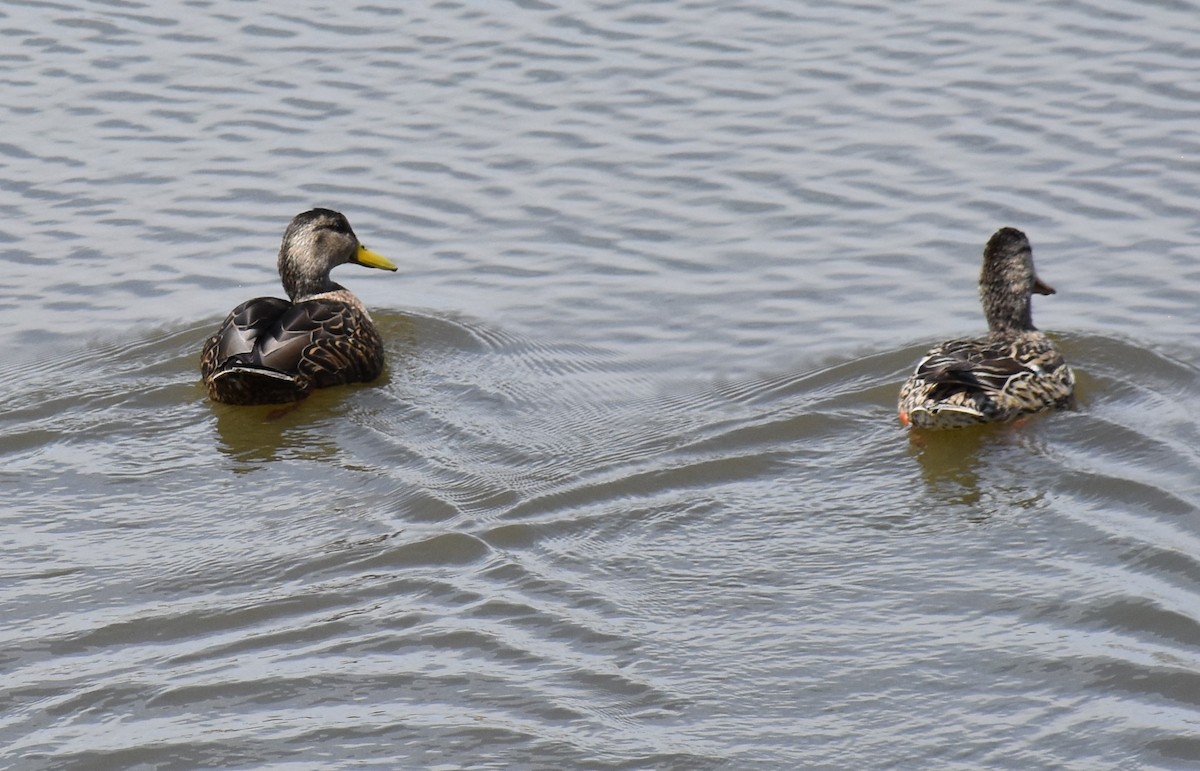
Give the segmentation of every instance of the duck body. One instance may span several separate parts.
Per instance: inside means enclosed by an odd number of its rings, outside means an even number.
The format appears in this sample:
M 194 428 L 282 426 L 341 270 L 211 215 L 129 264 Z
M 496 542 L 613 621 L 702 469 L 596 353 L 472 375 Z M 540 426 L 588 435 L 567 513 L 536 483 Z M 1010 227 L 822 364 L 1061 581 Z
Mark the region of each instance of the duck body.
M 396 271 L 393 263 L 360 245 L 344 216 L 328 209 L 315 209 L 297 216 L 286 231 L 279 255 L 279 272 L 290 299 L 263 297 L 251 299 L 235 307 L 215 334 L 207 339 L 201 355 L 201 373 L 209 396 L 215 401 L 241 405 L 283 403 L 302 400 L 312 389 L 373 380 L 382 372 L 385 360 L 383 342 L 365 306 L 353 293 L 328 278 L 331 268 L 347 262 Z
M 1071 406 L 1075 375 L 1042 332 L 1034 331 L 1021 335 L 948 341 L 937 346 L 925 355 L 901 390 L 899 410 L 901 423 L 921 428 L 951 428 L 983 423 L 1004 422 L 1046 409 Z
M 1072 406 L 1075 376 L 1050 339 L 1032 325 L 1030 301 L 1032 294 L 1054 294 L 1055 290 L 1038 279 L 1033 269 L 1032 250 L 1024 234 L 1013 228 L 1001 228 L 987 244 L 979 290 L 990 330 L 986 337 L 946 341 L 934 347 L 920 361 L 900 391 L 898 410 L 901 424 L 921 428 L 952 428 L 984 423 L 1004 422 L 1048 409 Z

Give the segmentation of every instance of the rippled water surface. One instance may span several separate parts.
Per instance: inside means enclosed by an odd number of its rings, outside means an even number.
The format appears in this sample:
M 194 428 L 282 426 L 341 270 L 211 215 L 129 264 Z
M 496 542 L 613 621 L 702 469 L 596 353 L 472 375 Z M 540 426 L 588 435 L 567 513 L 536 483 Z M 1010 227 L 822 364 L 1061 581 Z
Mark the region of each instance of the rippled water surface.
M 1200 760 L 1200 366 L 1197 202 L 1200 198 L 1200 8 L 1191 3 L 705 2 L 346 4 L 64 0 L 0 5 L 0 493 L 0 765 L 15 768 L 1193 768 Z M 273 258 L 289 218 L 318 204 L 344 211 L 365 243 L 402 265 L 397 275 L 343 268 L 335 275 L 368 303 L 388 344 L 389 372 L 378 384 L 319 392 L 293 412 L 211 405 L 197 381 L 199 345 L 233 305 L 279 289 Z M 934 341 L 984 328 L 975 292 L 982 243 L 1002 224 L 1024 228 L 1055 296 L 1035 299 L 1035 316 L 1078 370 L 1079 408 L 1006 427 L 910 437 L 895 424 L 895 393 L 914 360 Z

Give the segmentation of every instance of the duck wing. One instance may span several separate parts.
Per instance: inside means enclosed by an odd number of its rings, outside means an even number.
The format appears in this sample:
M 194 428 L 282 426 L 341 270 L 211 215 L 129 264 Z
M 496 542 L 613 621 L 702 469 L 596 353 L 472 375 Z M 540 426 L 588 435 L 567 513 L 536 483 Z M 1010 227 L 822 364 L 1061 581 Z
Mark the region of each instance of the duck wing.
M 240 404 L 279 403 L 303 398 L 311 388 L 372 380 L 382 372 L 384 357 L 382 341 L 369 318 L 354 304 L 327 298 L 314 299 L 295 304 L 276 298 L 265 297 L 246 301 L 231 312 L 222 326 L 206 343 L 202 354 L 201 371 L 210 395 L 217 401 Z
M 1015 378 L 1037 375 L 1012 349 L 1010 344 L 973 340 L 947 342 L 932 351 L 918 364 L 915 375 L 934 385 L 926 398 L 943 399 L 952 393 L 965 390 L 973 390 L 996 393 L 1003 392 Z
M 369 381 L 378 376 L 383 369 L 383 350 L 382 341 L 368 317 L 354 305 L 334 299 L 315 299 L 296 304 L 283 313 L 269 334 L 260 338 L 257 348 L 259 362 L 264 366 L 296 373 L 310 381 L 313 387 L 324 387 L 346 383 Z
M 206 378 L 222 364 L 236 356 L 244 356 L 253 352 L 259 338 L 270 330 L 282 313 L 291 307 L 291 303 L 283 299 L 271 297 L 259 297 L 247 301 L 234 308 L 226 318 L 219 330 L 206 341 L 202 355 L 201 370 Z
M 216 401 L 235 404 L 261 404 L 294 401 L 304 396 L 306 389 L 291 373 L 262 365 L 257 350 L 263 340 L 270 338 L 278 320 L 293 305 L 289 301 L 271 297 L 261 297 L 246 301 L 232 310 L 218 331 L 206 341 L 201 358 L 201 371 L 209 397 Z
M 1056 391 L 1064 388 L 1069 392 L 1074 380 L 1062 357 L 1043 335 L 1017 338 L 951 341 L 935 348 L 918 365 L 915 375 L 931 385 L 924 397 L 936 401 L 945 400 L 957 393 L 975 393 L 993 400 L 1023 399 L 1034 383 L 1050 397 L 1058 398 Z

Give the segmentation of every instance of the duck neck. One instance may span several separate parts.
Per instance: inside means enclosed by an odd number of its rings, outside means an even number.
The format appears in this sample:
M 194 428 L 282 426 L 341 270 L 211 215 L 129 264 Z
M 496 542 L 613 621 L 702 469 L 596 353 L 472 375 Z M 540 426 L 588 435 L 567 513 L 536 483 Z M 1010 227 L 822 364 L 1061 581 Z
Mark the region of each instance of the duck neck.
M 340 288 L 330 277 L 331 266 L 307 258 L 307 253 L 296 253 L 287 251 L 286 241 L 278 256 L 277 265 L 282 285 L 293 303 L 309 297 Z
M 1037 330 L 1032 321 L 1031 298 L 1027 292 L 1014 293 L 1010 287 L 985 285 L 980 288 L 989 332 L 995 334 L 1017 333 Z
M 293 303 L 321 294 L 341 289 L 340 285 L 330 279 L 329 274 L 321 276 L 292 276 L 290 280 L 285 276 L 282 281 L 284 288 Z

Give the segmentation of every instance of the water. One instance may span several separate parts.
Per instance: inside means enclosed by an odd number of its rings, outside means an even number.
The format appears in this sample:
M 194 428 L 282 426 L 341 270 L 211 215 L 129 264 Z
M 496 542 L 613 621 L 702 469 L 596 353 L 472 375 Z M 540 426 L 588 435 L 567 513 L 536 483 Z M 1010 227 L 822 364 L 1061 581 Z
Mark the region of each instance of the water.
M 1197 305 L 1196 6 L 1176 3 L 777 3 L 441 4 L 393 11 L 385 5 L 67 2 L 0 8 L 0 265 L 1 606 L 0 765 L 16 768 L 1189 768 L 1200 760 L 1200 443 L 1192 408 L 1200 388 Z M 196 374 L 200 343 L 238 301 L 278 291 L 273 255 L 288 219 L 314 204 L 344 210 L 364 242 L 402 265 L 399 275 L 343 268 L 335 275 L 368 303 L 387 342 L 391 369 L 379 384 L 322 392 L 286 415 L 207 403 Z M 974 287 L 983 243 L 1002 224 L 1024 228 L 1055 296 L 1035 298 L 1035 321 L 1055 336 L 1079 377 L 1080 408 L 1007 427 L 912 438 L 895 425 L 895 393 L 914 360 L 934 341 L 983 329 Z

